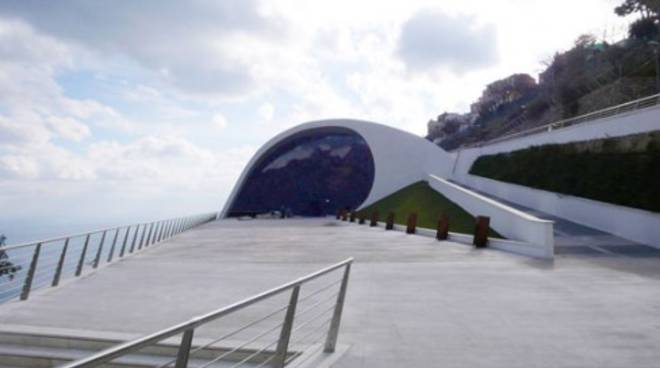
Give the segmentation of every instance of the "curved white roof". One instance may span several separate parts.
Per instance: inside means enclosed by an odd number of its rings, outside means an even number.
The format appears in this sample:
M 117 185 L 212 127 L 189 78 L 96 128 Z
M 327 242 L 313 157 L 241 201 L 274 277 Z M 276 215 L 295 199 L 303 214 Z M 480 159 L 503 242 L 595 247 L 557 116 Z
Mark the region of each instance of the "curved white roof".
M 449 177 L 454 163 L 453 156 L 436 145 L 423 138 L 395 128 L 380 124 L 366 121 L 347 119 L 331 119 L 310 122 L 302 124 L 282 132 L 270 140 L 260 148 L 244 169 L 225 204 L 220 216 L 225 217 L 235 198 L 251 170 L 260 161 L 261 157 L 282 142 L 295 135 L 303 134 L 307 130 L 315 130 L 321 128 L 340 128 L 352 130 L 362 136 L 369 146 L 373 157 L 375 169 L 373 185 L 367 198 L 360 207 L 366 206 L 408 185 L 421 180 L 425 180 L 429 173 L 444 178 Z

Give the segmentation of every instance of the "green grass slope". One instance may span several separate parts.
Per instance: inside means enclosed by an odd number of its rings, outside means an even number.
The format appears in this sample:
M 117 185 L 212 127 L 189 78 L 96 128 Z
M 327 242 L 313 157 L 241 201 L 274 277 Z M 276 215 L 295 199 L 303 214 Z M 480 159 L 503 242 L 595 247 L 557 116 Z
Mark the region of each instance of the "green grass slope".
M 474 234 L 475 218 L 459 206 L 431 188 L 426 182 L 421 181 L 406 187 L 382 199 L 363 209 L 357 212 L 360 215 L 364 215 L 368 218 L 375 209 L 380 213 L 380 221 L 385 221 L 386 217 L 389 212 L 395 212 L 395 222 L 399 224 L 406 224 L 409 214 L 415 212 L 418 214 L 418 226 L 433 229 L 437 228 L 437 222 L 440 214 L 444 213 L 449 217 L 450 231 L 459 233 Z M 491 230 L 491 236 L 498 236 L 495 232 Z

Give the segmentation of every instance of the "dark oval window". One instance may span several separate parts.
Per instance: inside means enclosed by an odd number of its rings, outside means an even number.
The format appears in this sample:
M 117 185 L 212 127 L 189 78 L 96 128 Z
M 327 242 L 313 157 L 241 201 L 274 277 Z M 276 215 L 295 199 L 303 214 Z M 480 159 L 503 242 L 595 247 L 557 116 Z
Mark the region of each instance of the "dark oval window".
M 230 208 L 228 216 L 250 215 L 278 210 L 286 210 L 294 215 L 305 216 L 320 216 L 334 213 L 341 208 L 357 208 L 367 197 L 374 181 L 374 162 L 369 148 L 362 136 L 349 129 L 336 127 L 337 128 L 322 128 L 301 132 L 280 142 L 263 155 L 248 174 Z

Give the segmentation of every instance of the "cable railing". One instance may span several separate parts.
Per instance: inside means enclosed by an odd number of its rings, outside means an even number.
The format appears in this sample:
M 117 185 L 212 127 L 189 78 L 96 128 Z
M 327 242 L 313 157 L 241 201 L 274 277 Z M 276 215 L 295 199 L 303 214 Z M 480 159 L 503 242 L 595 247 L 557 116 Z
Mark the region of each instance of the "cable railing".
M 660 94 L 656 94 L 650 96 L 607 108 L 582 115 L 558 121 L 522 131 L 498 137 L 488 141 L 462 146 L 458 150 L 470 148 L 486 146 L 505 141 L 539 133 L 561 129 L 587 122 L 595 120 L 655 106 L 660 104 Z
M 218 367 L 298 367 L 309 360 L 320 356 L 320 352 L 331 353 L 335 351 L 353 257 L 343 261 L 251 297 L 138 339 L 115 346 L 80 360 L 63 365 L 62 368 L 85 368 L 105 366 L 109 363 L 128 364 L 147 351 L 164 346 L 170 338 L 180 337 L 170 354 L 163 353 L 150 362 L 149 366 L 164 368 L 170 367 L 185 368 L 189 366 L 197 368 Z M 197 341 L 200 329 L 206 335 L 204 341 Z M 225 326 L 212 328 L 216 322 Z M 214 337 L 208 338 L 212 332 Z
M 151 222 L 120 226 L 26 243 L 4 246 L 0 250 L 3 255 L 0 264 L 0 303 L 18 298 L 23 301 L 29 298 L 31 291 L 41 288 L 56 287 L 65 279 L 78 277 L 97 268 L 103 264 L 110 263 L 142 250 L 182 232 L 215 219 L 217 213 L 210 213 L 183 217 L 172 218 Z

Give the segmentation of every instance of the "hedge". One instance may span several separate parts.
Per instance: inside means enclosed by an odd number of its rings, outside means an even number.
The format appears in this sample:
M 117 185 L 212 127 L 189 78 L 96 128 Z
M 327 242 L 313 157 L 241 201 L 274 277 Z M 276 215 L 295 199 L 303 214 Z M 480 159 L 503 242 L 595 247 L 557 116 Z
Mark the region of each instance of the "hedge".
M 473 164 L 470 170 L 470 174 L 544 190 L 657 212 L 660 212 L 660 132 L 656 132 L 623 137 L 573 143 L 538 146 L 512 152 L 479 157 Z

